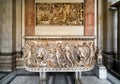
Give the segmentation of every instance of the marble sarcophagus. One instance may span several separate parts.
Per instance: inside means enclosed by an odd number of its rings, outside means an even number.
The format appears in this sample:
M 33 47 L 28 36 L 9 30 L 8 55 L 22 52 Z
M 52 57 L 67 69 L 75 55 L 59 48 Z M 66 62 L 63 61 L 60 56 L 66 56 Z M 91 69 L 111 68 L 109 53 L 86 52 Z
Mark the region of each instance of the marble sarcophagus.
M 94 67 L 95 63 L 95 50 L 94 41 L 95 37 L 93 36 L 26 36 L 25 39 L 24 57 L 24 63 L 26 70 L 30 71 L 39 72 L 67 72 L 82 71 L 86 71 L 90 70 Z

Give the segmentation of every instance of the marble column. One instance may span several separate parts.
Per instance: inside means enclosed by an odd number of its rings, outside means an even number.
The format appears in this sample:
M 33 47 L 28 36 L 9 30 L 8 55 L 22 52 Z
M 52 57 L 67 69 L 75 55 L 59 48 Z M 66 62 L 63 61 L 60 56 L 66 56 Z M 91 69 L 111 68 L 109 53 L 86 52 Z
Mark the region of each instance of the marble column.
M 2 30 L 1 33 L 2 31 L 1 36 L 2 41 L 1 43 L 2 45 L 0 53 L 0 71 L 10 71 L 14 69 L 15 67 L 15 63 L 16 65 L 15 60 L 15 54 L 14 54 L 16 50 L 16 44 L 15 46 L 16 42 L 16 12 L 15 14 L 16 1 L 14 0 L 1 0 L 0 4 L 1 8 L 0 7 L 1 11 L 1 18 L 2 22 L 1 20 L 2 24 L 1 22 L 2 25 L 0 29 Z
M 120 5 L 119 3 L 118 14 L 118 60 L 120 61 L 120 9 Z M 120 68 L 120 62 L 119 63 L 118 67 L 119 65 L 119 70 Z
M 1 12 L 2 7 L 1 9 L 2 1 L 3 0 L 0 0 L 0 53 L 2 49 L 2 12 L 1 14 L 2 10 Z
M 115 67 L 117 67 L 116 71 L 120 73 L 120 1 L 116 2 L 116 3 L 112 5 L 112 7 L 116 7 L 118 12 L 117 16 L 118 14 L 118 20 L 117 18 L 118 22 L 118 27 L 117 38 L 118 36 L 117 41 L 117 53 L 118 53 L 117 57 L 116 61 L 117 59 L 117 66 Z
M 22 22 L 22 0 L 16 0 L 16 68 L 19 68 L 23 67 L 22 52 L 21 54 L 22 50 L 22 39 L 24 39 L 22 35 L 22 24 L 25 22 Z
M 119 21 L 117 20 L 118 17 L 117 17 L 117 8 L 114 7 L 110 7 L 110 10 L 112 12 L 112 18 L 111 19 L 112 19 L 112 23 L 111 24 L 112 24 L 112 52 L 113 52 L 113 56 L 112 57 L 113 59 L 109 59 L 109 63 L 107 63 L 112 67 L 110 67 L 110 70 L 112 68 L 112 71 L 114 71 L 115 68 L 117 67 L 115 66 L 116 65 L 116 61 L 114 60 L 112 60 L 117 58 L 117 22 Z M 112 3 L 111 4 L 114 4 L 116 1 L 118 1 L 118 0 L 114 0 L 115 1 L 111 0 Z M 110 65 L 111 63 L 112 65 Z M 110 63 L 110 62 L 112 62 Z M 111 60 L 111 61 L 110 60 Z
M 16 36 L 16 51 L 19 52 L 21 51 L 21 49 L 22 43 L 21 45 L 22 41 L 22 37 L 23 39 L 22 34 L 22 0 L 16 0 L 16 33 L 17 31 Z
M 98 39 L 97 43 L 98 41 L 97 45 L 98 49 L 104 50 L 103 49 L 103 1 L 105 0 L 98 0 L 98 6 L 97 11 L 98 9 L 97 13 L 98 11 L 98 18 L 97 25 L 98 23 L 97 29 L 98 27 L 97 32 L 97 39 Z
M 119 59 L 117 59 L 119 62 L 118 61 L 119 71 L 120 72 L 120 1 L 119 1 L 118 14 L 118 43 L 117 41 L 118 45 L 118 57 L 117 58 Z
M 116 10 L 111 9 L 111 5 L 117 1 L 118 0 L 104 0 L 104 20 L 103 18 L 104 22 L 103 24 L 104 26 L 103 30 L 104 32 L 104 38 L 103 36 L 104 40 L 104 45 L 103 43 L 104 47 L 104 52 L 106 52 L 110 54 L 115 53 L 114 50 L 115 52 L 116 45 L 114 44 L 117 44 L 116 39 L 116 19 L 115 21 L 116 17 Z
M 112 42 L 112 49 L 114 54 L 117 54 L 117 21 L 118 23 L 117 18 L 117 11 L 118 10 L 114 9 L 111 11 L 113 12 L 112 14 L 113 18 L 112 16 L 113 23 L 112 21 L 113 24 L 112 27 L 113 27 L 112 29 L 113 33 L 113 37 L 112 35 L 113 39 L 112 37 L 113 42 L 112 40 L 113 44 Z

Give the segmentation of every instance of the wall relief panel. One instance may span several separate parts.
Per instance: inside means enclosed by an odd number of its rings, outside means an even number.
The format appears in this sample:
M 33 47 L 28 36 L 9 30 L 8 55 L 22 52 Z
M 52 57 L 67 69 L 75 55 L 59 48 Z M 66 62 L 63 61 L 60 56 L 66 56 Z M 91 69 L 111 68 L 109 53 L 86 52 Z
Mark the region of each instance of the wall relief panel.
M 70 0 L 66 1 L 67 0 L 59 0 L 61 1 L 55 0 L 51 1 L 51 0 L 46 1 L 40 0 L 25 0 L 25 36 L 34 35 L 41 35 L 41 31 L 42 33 L 43 34 L 45 32 L 40 30 L 43 29 L 41 28 L 48 30 L 47 26 L 51 27 L 51 31 L 53 31 L 52 28 L 55 29 L 55 28 L 52 27 L 56 27 L 56 29 L 55 32 L 60 30 L 58 30 L 60 26 L 64 26 L 62 27 L 63 29 L 66 28 L 67 30 L 69 29 L 71 35 L 71 31 L 74 31 L 69 28 L 69 27 L 73 27 L 74 29 L 74 30 L 82 32 L 78 35 L 93 36 L 94 34 L 94 0 L 72 0 L 74 1 Z M 68 35 L 69 31 L 65 31 L 68 32 L 67 34 L 65 33 L 64 35 Z M 40 33 L 36 33 L 36 31 L 40 32 Z M 45 26 L 40 26 L 42 25 L 47 25 Z M 79 31 L 78 28 L 78 27 L 80 27 Z M 56 33 L 54 34 L 53 32 L 54 36 Z M 76 35 L 76 33 L 73 34 Z M 81 29 L 82 26 L 82 31 Z M 37 30 L 36 28 L 37 26 Z M 76 28 L 77 26 L 77 30 Z M 59 35 L 61 35 L 60 33 Z M 51 25 L 53 26 L 50 26 Z M 55 25 L 57 26 L 54 26 Z M 66 26 L 67 25 L 69 26 Z
M 36 3 L 36 26 L 43 25 L 82 25 L 83 27 L 84 16 L 83 14 L 84 10 L 83 3 Z

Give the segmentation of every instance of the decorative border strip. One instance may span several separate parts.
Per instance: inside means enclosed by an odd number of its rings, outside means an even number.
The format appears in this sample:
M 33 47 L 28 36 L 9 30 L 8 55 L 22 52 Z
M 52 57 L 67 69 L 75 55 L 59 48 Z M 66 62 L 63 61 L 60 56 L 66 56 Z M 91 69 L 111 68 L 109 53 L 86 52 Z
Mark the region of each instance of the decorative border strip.
M 89 67 L 82 67 L 76 68 L 78 67 L 74 68 L 36 68 L 38 67 L 34 68 L 30 68 L 26 66 L 25 65 L 25 69 L 31 72 L 76 72 L 89 71 L 93 69 L 94 67 L 94 63 L 93 66 Z
M 74 37 L 74 35 L 70 35 L 60 36 L 54 36 L 50 35 L 52 36 L 43 35 L 39 36 L 25 36 L 24 39 L 27 40 L 93 40 L 97 38 L 94 36 L 79 36 L 75 35 Z
M 77 3 L 84 2 L 84 0 L 35 0 L 35 3 Z

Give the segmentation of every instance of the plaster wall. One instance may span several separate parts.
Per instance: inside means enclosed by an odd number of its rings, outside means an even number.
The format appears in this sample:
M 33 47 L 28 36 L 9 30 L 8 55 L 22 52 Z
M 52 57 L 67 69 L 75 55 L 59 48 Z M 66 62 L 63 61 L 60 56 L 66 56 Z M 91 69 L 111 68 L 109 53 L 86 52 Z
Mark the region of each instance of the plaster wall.
M 36 26 L 35 29 L 35 35 L 84 35 L 84 27 L 82 26 Z

